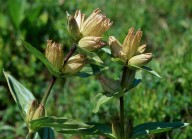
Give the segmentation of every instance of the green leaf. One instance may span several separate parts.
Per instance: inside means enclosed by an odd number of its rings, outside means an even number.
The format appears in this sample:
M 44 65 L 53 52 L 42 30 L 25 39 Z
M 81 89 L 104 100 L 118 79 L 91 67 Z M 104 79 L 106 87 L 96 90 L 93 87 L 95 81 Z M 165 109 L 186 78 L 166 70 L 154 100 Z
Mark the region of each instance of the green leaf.
M 89 128 L 90 126 L 80 121 L 72 120 L 73 119 L 61 118 L 53 116 L 48 116 L 46 117 L 41 118 L 34 120 L 33 119 L 30 123 L 30 128 L 34 131 L 35 131 L 41 128 L 48 127 L 52 127 L 58 130 L 69 129 L 78 129 Z
M 29 106 L 35 98 L 31 92 L 15 79 L 10 75 L 8 73 L 4 72 L 5 77 L 7 81 L 10 91 L 14 99 L 18 106 L 20 111 L 23 118 L 25 119 L 27 111 L 28 111 Z
M 133 133 L 133 137 L 137 137 L 150 134 L 154 134 L 163 132 L 178 128 L 181 128 L 186 126 L 190 124 L 189 123 L 177 122 L 152 122 L 150 123 L 146 123 L 139 125 L 135 127 L 134 126 Z
M 99 93 L 95 96 L 93 104 L 94 105 L 93 112 L 96 113 L 97 113 L 100 107 L 100 106 L 109 101 L 118 94 L 116 93 Z
M 18 29 L 24 17 L 24 10 L 26 2 L 25 0 L 9 0 L 8 3 L 8 11 L 12 21 L 15 28 Z
M 159 74 L 148 67 L 144 66 L 143 67 L 139 67 L 134 65 L 128 65 L 128 67 L 136 69 L 139 69 L 149 73 L 160 78 L 162 78 Z
M 102 50 L 106 53 L 111 55 L 111 50 L 108 48 L 104 47 L 100 49 Z
M 89 57 L 89 62 L 93 64 L 99 64 L 97 65 L 103 64 L 103 62 L 98 55 L 92 52 L 86 50 L 78 46 L 77 47 L 80 53 L 87 55 L 88 59 Z
M 84 78 L 94 75 L 96 75 L 102 72 L 103 71 L 108 69 L 108 67 L 102 66 L 91 64 L 88 66 L 83 67 L 83 69 L 75 75 L 83 78 Z
M 44 54 L 43 54 L 38 50 L 30 44 L 24 41 L 23 42 L 24 44 L 27 49 L 41 61 L 44 63 L 52 74 L 57 77 L 61 76 L 61 72 L 54 68 L 52 65 L 47 59 Z
M 54 130 L 51 128 L 43 128 L 41 129 L 40 129 L 35 133 L 34 138 L 35 139 L 55 139 L 55 137 Z
M 119 58 L 115 58 L 113 57 L 112 56 L 111 61 L 118 63 L 118 64 L 123 65 L 125 64 L 125 62 Z
M 91 128 L 81 129 L 69 129 L 59 130 L 57 131 L 62 133 L 69 134 L 75 134 L 90 135 L 103 135 L 108 137 L 112 139 L 116 139 L 115 138 L 112 134 L 112 131 L 111 126 L 105 124 L 95 123 L 89 123 L 87 124 L 91 126 Z

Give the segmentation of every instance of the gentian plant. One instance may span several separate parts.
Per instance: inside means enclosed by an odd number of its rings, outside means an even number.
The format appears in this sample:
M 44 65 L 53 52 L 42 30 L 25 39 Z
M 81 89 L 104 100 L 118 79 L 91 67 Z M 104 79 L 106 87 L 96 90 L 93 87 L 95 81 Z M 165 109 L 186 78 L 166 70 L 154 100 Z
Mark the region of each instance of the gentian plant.
M 110 36 L 108 41 L 102 39 L 102 35 L 112 26 L 111 20 L 102 14 L 100 9 L 95 9 L 87 19 L 78 9 L 73 16 L 67 13 L 67 26 L 65 31 L 71 41 L 72 46 L 68 53 L 64 56 L 62 45 L 51 40 L 47 40 L 47 47 L 44 54 L 27 42 L 23 41 L 23 45 L 45 65 L 53 76 L 41 100 L 37 100 L 31 92 L 8 73 L 4 72 L 10 91 L 19 108 L 22 117 L 28 128 L 28 133 L 26 138 L 30 139 L 35 138 L 45 138 L 54 139 L 55 137 L 54 131 L 60 132 L 66 134 L 100 135 L 102 135 L 112 139 L 125 139 L 136 138 L 140 136 L 144 136 L 150 134 L 154 134 L 171 130 L 177 128 L 185 127 L 189 123 L 177 122 L 153 122 L 140 124 L 135 126 L 132 119 L 124 116 L 124 96 L 132 89 L 136 87 L 142 80 L 140 76 L 137 75 L 142 71 L 147 72 L 157 77 L 161 78 L 159 74 L 146 66 L 152 59 L 152 53 L 146 53 L 146 44 L 140 44 L 142 36 L 142 32 L 140 29 L 135 33 L 134 28 L 129 29 L 127 36 L 125 38 L 123 43 L 120 43 L 114 36 Z M 89 76 L 97 75 L 103 89 L 103 92 L 97 94 L 94 99 L 94 105 L 93 112 L 95 113 L 99 111 L 100 106 L 112 99 L 119 99 L 119 118 L 108 125 L 100 123 L 94 123 L 91 121 L 78 121 L 73 119 L 69 119 L 65 117 L 50 116 L 46 111 L 45 106 L 53 86 L 58 78 L 70 78 L 77 76 L 85 78 Z M 95 52 L 97 50 L 107 46 L 107 44 L 110 48 L 102 49 L 108 53 L 111 60 L 112 61 L 122 66 L 122 71 L 118 79 L 115 79 L 102 75 L 102 71 L 108 69 L 107 66 Z

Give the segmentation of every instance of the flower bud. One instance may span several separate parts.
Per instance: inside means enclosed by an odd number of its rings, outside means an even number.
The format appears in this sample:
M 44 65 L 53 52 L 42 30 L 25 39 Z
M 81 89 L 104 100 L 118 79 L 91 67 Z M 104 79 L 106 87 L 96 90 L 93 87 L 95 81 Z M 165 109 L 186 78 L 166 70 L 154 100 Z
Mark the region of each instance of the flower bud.
M 31 121 L 33 116 L 35 112 L 38 107 L 38 101 L 37 100 L 33 100 L 29 107 L 26 117 L 26 121 L 29 122 Z
M 129 60 L 128 65 L 134 65 L 140 67 L 144 66 L 145 65 L 151 61 L 152 59 L 152 53 L 144 53 L 146 54 L 141 54 L 133 57 Z
M 99 78 L 99 80 L 102 86 L 103 90 L 107 92 L 114 93 L 120 90 L 121 86 L 120 85 L 120 81 L 119 80 L 115 80 L 110 78 L 107 78 L 101 75 Z
M 76 20 L 73 16 L 68 16 L 68 30 L 74 39 L 75 38 L 77 40 L 79 40 L 81 37 L 80 28 L 79 30 L 78 24 Z
M 62 70 L 63 73 L 68 74 L 66 73 L 73 74 L 79 72 L 87 62 L 87 57 L 84 55 L 78 54 L 76 55 L 71 57 L 67 62 Z
M 48 59 L 48 60 L 53 66 L 55 68 L 59 70 L 61 70 L 62 66 L 63 66 L 64 56 L 63 51 L 61 45 L 54 42 L 52 44 L 52 40 L 48 40 L 47 42 L 47 46 L 45 54 L 47 59 Z
M 45 116 L 45 109 L 43 105 L 41 103 L 35 112 L 32 119 L 34 119 L 32 120 L 38 119 Z
M 79 41 L 78 45 L 86 50 L 91 51 L 98 49 L 106 45 L 107 44 L 101 41 L 101 37 L 87 36 L 88 37 L 84 37 Z
M 142 45 L 137 49 L 137 54 L 143 54 L 145 52 L 146 48 L 146 44 Z
M 126 59 L 126 55 L 127 54 L 123 53 L 122 46 L 118 40 L 113 36 L 110 36 L 109 39 L 109 43 L 113 57 L 118 58 L 125 60 L 126 60 L 125 57 Z

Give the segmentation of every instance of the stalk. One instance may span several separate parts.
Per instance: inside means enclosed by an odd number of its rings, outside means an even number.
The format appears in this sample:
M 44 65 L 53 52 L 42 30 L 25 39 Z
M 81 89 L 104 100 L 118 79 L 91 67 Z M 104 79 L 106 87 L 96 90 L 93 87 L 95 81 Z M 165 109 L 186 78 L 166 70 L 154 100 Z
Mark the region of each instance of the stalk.
M 119 98 L 120 108 L 120 120 L 121 134 L 122 139 L 124 136 L 124 95 L 123 95 Z M 123 88 L 123 92 L 121 93 L 124 93 L 124 89 L 126 85 L 126 81 L 127 73 L 128 68 L 125 66 L 124 66 L 121 82 L 121 87 Z
M 34 135 L 34 132 L 30 132 L 30 130 L 26 138 L 27 139 L 33 139 Z

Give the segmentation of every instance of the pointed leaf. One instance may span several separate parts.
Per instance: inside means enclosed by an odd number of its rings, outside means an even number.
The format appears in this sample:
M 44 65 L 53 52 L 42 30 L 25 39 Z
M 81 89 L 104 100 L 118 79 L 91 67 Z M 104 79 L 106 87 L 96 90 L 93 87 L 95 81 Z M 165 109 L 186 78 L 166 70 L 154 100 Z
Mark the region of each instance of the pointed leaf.
M 186 123 L 180 122 L 152 122 L 150 123 L 146 123 L 139 125 L 135 127 L 134 126 L 133 133 L 133 137 L 137 137 L 150 134 L 154 134 L 163 132 L 178 128 L 181 128 L 186 126 L 190 124 Z
M 26 114 L 28 110 L 28 108 L 32 101 L 36 99 L 35 98 L 31 92 L 15 79 L 10 75 L 8 73 L 4 72 L 5 77 L 7 81 L 10 91 L 14 99 L 18 106 L 23 118 L 25 119 Z
M 61 132 L 67 134 L 75 134 L 90 135 L 103 135 L 108 137 L 112 139 L 116 139 L 115 138 L 112 134 L 112 131 L 111 126 L 105 124 L 95 123 L 89 123 L 87 124 L 91 126 L 91 128 L 79 129 L 70 129 L 58 130 L 58 132 Z
M 34 120 L 33 119 L 30 123 L 30 128 L 35 131 L 41 128 L 48 127 L 52 127 L 58 130 L 69 129 L 78 129 L 89 128 L 90 126 L 80 121 L 72 120 L 73 119 L 61 118 L 53 116 L 48 116 L 46 117 L 41 118 Z
M 75 75 L 83 78 L 84 78 L 94 75 L 96 75 L 102 72 L 103 71 L 108 69 L 108 67 L 102 66 L 91 64 L 88 66 L 83 67 L 83 69 Z
M 30 44 L 24 41 L 23 42 L 24 44 L 27 49 L 41 61 L 44 63 L 52 74 L 57 77 L 61 75 L 61 72 L 54 68 L 51 64 L 47 59 L 44 54 L 43 54 L 38 50 Z
M 116 93 L 99 93 L 95 96 L 93 104 L 94 105 L 93 112 L 96 113 L 97 113 L 100 107 L 100 106 L 109 101 L 114 97 L 116 97 L 114 96 L 118 94 Z
M 77 47 L 80 53 L 87 55 L 88 59 L 89 57 L 89 62 L 93 64 L 102 64 L 103 62 L 98 55 L 92 52 L 86 50 L 78 46 L 79 47 Z
M 108 48 L 104 47 L 100 49 L 102 50 L 106 53 L 111 55 L 111 50 Z
M 162 78 L 159 74 L 148 67 L 144 66 L 143 67 L 139 67 L 134 65 L 128 65 L 128 67 L 136 69 L 139 69 L 147 72 L 151 74 L 160 78 Z

